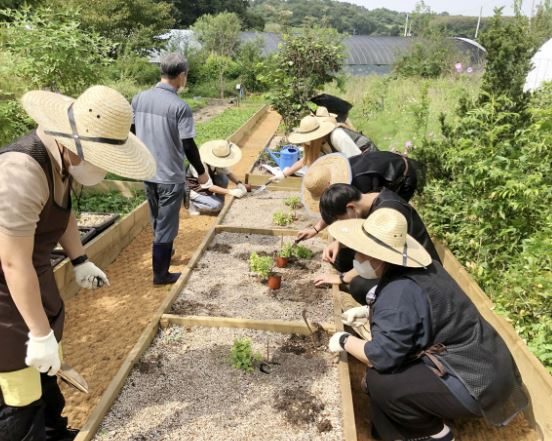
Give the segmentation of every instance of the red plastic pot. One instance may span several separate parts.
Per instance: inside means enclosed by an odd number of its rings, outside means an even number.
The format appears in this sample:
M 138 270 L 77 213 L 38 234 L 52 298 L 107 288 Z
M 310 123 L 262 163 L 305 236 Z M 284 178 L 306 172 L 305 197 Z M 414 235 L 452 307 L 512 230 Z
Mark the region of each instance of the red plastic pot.
M 277 274 L 270 274 L 268 278 L 268 285 L 270 289 L 275 290 L 280 289 L 281 285 L 281 275 Z
M 289 262 L 289 258 L 280 256 L 277 256 L 276 259 L 276 266 L 279 268 L 286 268 Z

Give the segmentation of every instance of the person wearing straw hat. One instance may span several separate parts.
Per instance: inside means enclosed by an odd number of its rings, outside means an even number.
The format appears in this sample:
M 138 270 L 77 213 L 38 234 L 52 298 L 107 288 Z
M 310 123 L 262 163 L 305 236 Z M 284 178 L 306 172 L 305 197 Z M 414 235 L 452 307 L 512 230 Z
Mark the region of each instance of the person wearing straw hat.
M 334 119 L 325 117 L 319 118 L 313 115 L 308 115 L 301 120 L 299 125 L 288 137 L 288 141 L 293 144 L 304 145 L 304 156 L 290 167 L 279 172 L 271 178 L 271 182 L 278 182 L 282 180 L 287 176 L 291 176 L 304 167 L 308 167 L 323 154 L 328 154 L 334 152 L 340 152 L 349 157 L 360 154 L 361 150 L 345 135 L 346 139 L 341 136 L 342 129 L 337 127 Z M 330 138 L 334 138 L 334 141 L 325 142 Z
M 407 219 L 399 212 L 389 208 L 381 208 L 365 219 L 350 219 L 336 222 L 329 227 L 329 233 L 341 243 L 355 251 L 362 273 L 375 273 L 379 280 L 369 317 L 372 333 L 372 341 L 360 339 L 346 332 L 337 332 L 330 338 L 329 349 L 333 352 L 345 351 L 367 365 L 363 388 L 370 396 L 374 438 L 388 441 L 401 440 L 433 440 L 450 441 L 454 439 L 451 431 L 444 421 L 483 416 L 492 424 L 505 425 L 528 404 L 517 367 L 506 345 L 494 328 L 487 323 L 469 298 L 439 263 L 433 259 L 423 246 L 407 233 Z M 368 307 L 360 307 L 344 313 L 343 321 L 347 324 L 367 317 Z
M 197 146 L 194 140 L 195 128 L 191 109 L 176 93 L 187 84 L 188 62 L 183 56 L 177 53 L 167 53 L 160 58 L 161 81 L 154 87 L 140 93 L 132 99 L 132 104 L 134 120 L 133 129 L 154 156 L 157 164 L 157 173 L 144 182 L 152 221 L 153 233 L 152 256 L 153 284 L 158 285 L 175 283 L 181 274 L 169 272 L 173 251 L 173 243 L 178 233 L 180 211 L 185 194 L 186 171 L 184 163 L 186 159 L 192 164 L 199 173 L 198 183 L 206 188 L 212 185 L 202 164 Z
M 221 211 L 224 201 L 224 196 L 229 195 L 238 198 L 243 197 L 247 192 L 247 187 L 228 169 L 240 162 L 242 156 L 241 149 L 235 144 L 226 140 L 212 140 L 201 145 L 200 150 L 201 158 L 204 164 L 212 184 L 208 188 L 204 188 L 197 182 L 197 172 L 193 166 L 188 168 L 187 183 L 190 189 L 190 214 L 215 214 Z M 236 184 L 236 188 L 228 189 L 229 180 Z
M 37 129 L 0 150 L 0 348 L 0 439 L 21 440 L 72 440 L 77 433 L 67 428 L 67 419 L 61 416 L 65 401 L 54 376 L 60 367 L 60 344 L 64 323 L 64 303 L 56 285 L 49 255 L 59 241 L 72 263 L 76 282 L 81 288 L 94 289 L 109 284 L 106 274 L 90 261 L 84 253 L 75 217 L 71 212 L 70 190 L 73 182 L 84 185 L 98 184 L 108 172 L 134 179 L 147 179 L 156 173 L 155 160 L 141 141 L 129 132 L 132 118 L 131 106 L 119 92 L 104 86 L 92 86 L 76 99 L 45 91 L 30 91 L 21 100 L 23 108 L 38 125 Z

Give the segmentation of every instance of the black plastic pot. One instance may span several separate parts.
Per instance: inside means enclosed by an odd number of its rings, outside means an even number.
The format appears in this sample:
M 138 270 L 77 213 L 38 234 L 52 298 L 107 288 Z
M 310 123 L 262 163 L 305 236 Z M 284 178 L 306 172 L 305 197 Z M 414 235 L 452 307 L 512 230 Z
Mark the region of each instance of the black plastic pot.
M 51 266 L 54 267 L 61 263 L 66 257 L 65 253 L 62 251 L 53 251 L 50 256 L 50 258 Z
M 81 242 L 83 245 L 91 241 L 98 233 L 96 229 L 95 228 L 81 227 L 79 225 L 78 229 L 81 234 Z

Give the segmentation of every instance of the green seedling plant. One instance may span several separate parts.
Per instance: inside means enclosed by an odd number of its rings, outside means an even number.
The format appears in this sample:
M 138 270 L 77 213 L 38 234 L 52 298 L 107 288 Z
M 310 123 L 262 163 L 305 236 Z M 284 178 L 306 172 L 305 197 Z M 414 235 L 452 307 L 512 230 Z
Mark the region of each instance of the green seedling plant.
M 246 338 L 235 338 L 231 349 L 230 358 L 231 363 L 234 368 L 239 369 L 247 373 L 251 373 L 262 359 L 262 355 L 258 352 L 254 352 L 250 340 Z
M 293 247 L 293 256 L 299 259 L 310 259 L 312 258 L 314 253 L 308 248 L 304 246 L 301 245 L 297 245 Z
M 293 255 L 293 251 L 294 247 L 292 243 L 286 243 L 281 247 L 279 255 L 280 257 L 289 259 Z
M 272 257 L 268 256 L 259 256 L 256 252 L 252 252 L 249 259 L 250 270 L 258 274 L 262 278 L 267 278 L 272 273 L 273 261 Z
M 294 222 L 294 217 L 293 213 L 289 212 L 290 213 L 285 213 L 282 211 L 278 211 L 273 214 L 273 222 L 275 225 L 282 226 L 286 226 Z
M 297 196 L 290 196 L 284 200 L 284 204 L 292 210 L 296 210 L 302 206 L 301 201 L 299 197 Z

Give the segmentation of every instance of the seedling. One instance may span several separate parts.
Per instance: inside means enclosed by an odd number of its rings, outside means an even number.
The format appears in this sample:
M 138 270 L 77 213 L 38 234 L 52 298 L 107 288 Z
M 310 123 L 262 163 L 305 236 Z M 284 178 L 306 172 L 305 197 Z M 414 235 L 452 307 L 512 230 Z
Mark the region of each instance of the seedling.
M 282 211 L 278 211 L 273 214 L 273 223 L 279 226 L 286 226 L 290 224 L 294 221 L 294 217 L 293 213 L 289 212 L 290 213 L 285 213 Z
M 310 259 L 312 258 L 314 253 L 308 248 L 304 246 L 300 245 L 295 245 L 293 248 L 293 256 L 299 259 Z
M 302 206 L 301 201 L 299 197 L 297 196 L 291 196 L 286 199 L 285 198 L 284 204 L 292 210 L 296 210 Z
M 268 256 L 259 256 L 256 252 L 252 252 L 249 259 L 250 270 L 258 274 L 263 279 L 267 278 L 272 272 L 273 261 L 272 257 Z
M 294 248 L 293 243 L 286 243 L 285 245 L 284 243 L 280 250 L 279 255 L 281 257 L 288 259 L 293 255 L 293 250 Z
M 250 340 L 246 338 L 238 339 L 234 339 L 233 345 L 231 349 L 230 360 L 233 367 L 241 370 L 247 373 L 251 373 L 262 359 L 262 355 L 258 352 L 254 352 Z

